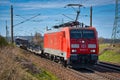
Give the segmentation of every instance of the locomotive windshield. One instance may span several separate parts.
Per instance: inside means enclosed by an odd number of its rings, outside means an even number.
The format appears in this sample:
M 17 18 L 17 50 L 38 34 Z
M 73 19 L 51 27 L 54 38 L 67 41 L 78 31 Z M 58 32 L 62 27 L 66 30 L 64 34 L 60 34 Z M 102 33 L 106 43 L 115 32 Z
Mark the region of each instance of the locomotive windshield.
M 74 29 L 76 30 L 71 30 L 70 33 L 71 38 L 76 39 L 82 38 L 89 39 L 95 38 L 95 35 L 93 30 L 84 30 Z

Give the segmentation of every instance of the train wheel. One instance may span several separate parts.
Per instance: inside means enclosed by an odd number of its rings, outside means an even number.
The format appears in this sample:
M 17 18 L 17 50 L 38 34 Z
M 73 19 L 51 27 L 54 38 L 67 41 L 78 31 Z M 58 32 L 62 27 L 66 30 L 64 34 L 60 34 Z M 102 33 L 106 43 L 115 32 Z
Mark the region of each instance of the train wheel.
M 62 65 L 65 67 L 69 66 L 68 65 L 66 60 L 64 61 L 63 61 Z
M 54 62 L 58 63 L 59 61 L 57 57 L 58 56 L 54 56 Z
M 54 56 L 52 54 L 50 57 L 51 62 L 52 61 L 54 60 Z
M 42 50 L 40 56 L 41 54 L 41 58 L 45 57 L 44 56 L 44 50 Z

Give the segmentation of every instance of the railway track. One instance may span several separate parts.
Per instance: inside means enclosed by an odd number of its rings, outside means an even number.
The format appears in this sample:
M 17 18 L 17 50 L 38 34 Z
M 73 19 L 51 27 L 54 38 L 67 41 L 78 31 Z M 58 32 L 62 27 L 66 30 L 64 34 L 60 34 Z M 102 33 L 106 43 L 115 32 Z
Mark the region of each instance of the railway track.
M 108 70 L 106 69 L 106 72 L 103 71 L 103 72 L 100 69 L 103 69 L 103 68 L 101 68 L 99 67 L 96 69 L 92 67 L 92 68 L 87 68 L 84 73 L 84 71 L 82 71 L 80 69 L 74 70 L 74 69 L 69 69 L 70 71 L 80 76 L 82 76 L 83 77 L 86 78 L 85 80 L 120 80 L 120 73 L 114 72 L 113 74 L 112 72 L 109 72 L 110 70 Z M 104 69 L 105 70 L 105 69 Z M 99 71 L 98 71 L 99 70 Z
M 118 65 L 108 63 L 104 62 L 99 62 L 97 65 L 101 66 L 115 70 L 120 72 L 120 66 Z
M 65 68 L 63 67 L 59 64 L 55 62 L 48 60 L 50 59 L 41 58 L 40 56 L 36 55 L 35 54 L 35 58 L 34 60 L 35 62 L 37 58 L 39 60 L 37 61 L 41 61 L 36 63 L 40 64 L 43 68 L 45 68 L 49 70 L 58 76 L 60 76 L 58 77 L 62 80 L 120 80 L 120 72 L 116 70 L 114 70 L 110 68 L 98 65 L 94 65 L 96 66 L 94 67 L 91 68 L 91 67 L 84 70 L 85 69 L 81 69 Z
M 73 72 L 73 73 L 78 75 L 79 77 L 83 77 L 84 79 L 82 80 L 111 80 L 103 76 L 99 75 L 95 72 L 92 70 L 90 72 L 89 68 L 88 71 L 86 68 L 85 72 L 78 69 L 78 70 L 71 69 L 67 69 L 72 72 Z
M 79 78 L 79 77 L 84 79 L 82 80 L 120 80 L 120 72 L 116 71 L 116 67 L 112 68 L 111 68 L 104 66 L 101 67 L 103 68 L 100 68 L 100 64 L 99 67 L 96 69 L 99 69 L 99 70 L 94 69 L 93 67 L 93 69 L 87 68 L 85 72 L 81 72 L 81 71 L 82 70 L 78 69 L 67 68 L 68 71 L 70 71 L 69 74 L 73 74 L 77 77 Z M 103 71 L 104 72 L 101 71 L 100 70 L 101 69 L 103 69 Z M 107 71 L 105 72 L 104 73 L 105 70 Z M 113 71 L 113 69 L 114 69 L 114 70 Z
M 98 64 L 93 67 L 92 67 L 88 69 L 92 70 L 97 74 L 104 77 L 105 78 L 111 80 L 120 80 L 120 73 L 119 69 L 120 67 L 117 65 L 107 63 L 101 62 L 98 63 Z
M 84 69 L 76 69 L 70 68 L 66 68 L 67 71 L 66 72 L 68 75 L 75 76 L 77 79 L 74 80 L 80 80 L 78 79 L 82 80 L 120 80 L 119 77 L 113 76 L 117 74 L 114 73 L 114 75 L 110 73 L 106 73 L 104 72 L 98 71 L 95 69 L 94 68 L 92 69 L 89 68 L 84 71 L 86 72 L 82 71 L 84 72 L 80 71 Z M 56 65 L 59 63 L 56 63 L 47 59 L 48 63 L 49 61 Z M 110 71 L 108 70 L 107 70 L 108 72 Z M 102 67 L 102 69 L 103 69 L 103 68 Z
M 96 68 L 98 69 L 92 68 L 88 68 L 89 70 L 93 70 L 95 75 L 96 73 L 99 77 L 100 76 L 104 78 L 101 80 L 105 79 L 103 80 L 120 80 L 120 75 L 119 77 L 120 73 L 113 72 L 115 73 L 111 72 L 109 72 L 111 71 L 102 67 L 103 68 L 101 68 L 97 66 Z M 106 71 L 105 72 L 105 70 L 106 70 Z
M 59 69 L 60 72 L 63 72 L 68 75 L 66 77 L 69 75 L 69 76 L 72 76 L 73 78 L 71 78 L 69 80 L 73 80 L 74 79 L 74 80 L 116 80 L 116 79 L 112 79 L 107 77 L 105 77 L 103 75 L 101 75 L 91 70 L 86 69 L 85 72 L 81 72 L 81 70 L 80 69 L 73 69 L 73 68 L 64 68 L 64 67 L 62 67 L 60 64 L 57 63 L 49 60 L 49 59 L 45 59 L 43 58 L 44 62 L 46 62 L 47 61 L 47 63 L 49 63 L 49 64 L 53 64 L 55 68 L 57 66 L 57 69 Z M 66 78 L 65 80 L 67 80 Z M 64 78 L 63 79 L 64 80 Z M 57 70 L 56 70 L 57 71 Z M 56 74 L 57 74 L 57 73 Z M 64 77 L 65 77 L 65 76 Z

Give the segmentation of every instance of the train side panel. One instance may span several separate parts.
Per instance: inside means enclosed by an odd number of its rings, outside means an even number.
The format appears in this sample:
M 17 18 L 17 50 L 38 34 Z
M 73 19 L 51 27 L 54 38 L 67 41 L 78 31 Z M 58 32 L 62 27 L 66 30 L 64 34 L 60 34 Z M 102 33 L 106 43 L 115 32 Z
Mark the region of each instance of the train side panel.
M 48 33 L 44 35 L 44 53 L 49 53 L 49 54 L 58 56 L 63 57 L 66 59 L 67 56 L 65 55 L 67 54 L 66 51 L 66 39 L 64 37 L 64 32 L 57 32 L 53 33 Z M 64 46 L 64 47 L 63 48 L 63 46 Z

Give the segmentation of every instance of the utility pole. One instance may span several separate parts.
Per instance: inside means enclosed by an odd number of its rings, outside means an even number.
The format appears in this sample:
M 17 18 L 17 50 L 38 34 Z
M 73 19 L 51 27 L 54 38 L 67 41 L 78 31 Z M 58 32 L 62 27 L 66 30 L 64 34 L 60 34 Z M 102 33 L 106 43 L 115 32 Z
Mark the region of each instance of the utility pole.
M 47 25 L 46 27 L 46 31 L 48 31 L 49 30 Z
M 111 39 L 112 39 L 112 44 L 115 44 L 116 42 L 116 40 L 120 40 L 120 6 L 119 2 L 120 4 L 120 0 L 116 0 L 115 14 L 115 18 L 113 27 Z
M 92 5 L 90 8 L 90 27 L 92 27 Z
M 13 6 L 11 4 L 11 43 L 14 43 L 13 30 Z
M 8 42 L 8 37 L 9 33 L 7 24 L 7 20 L 6 23 L 6 39 Z
M 31 32 L 31 43 L 33 41 L 33 37 Z

